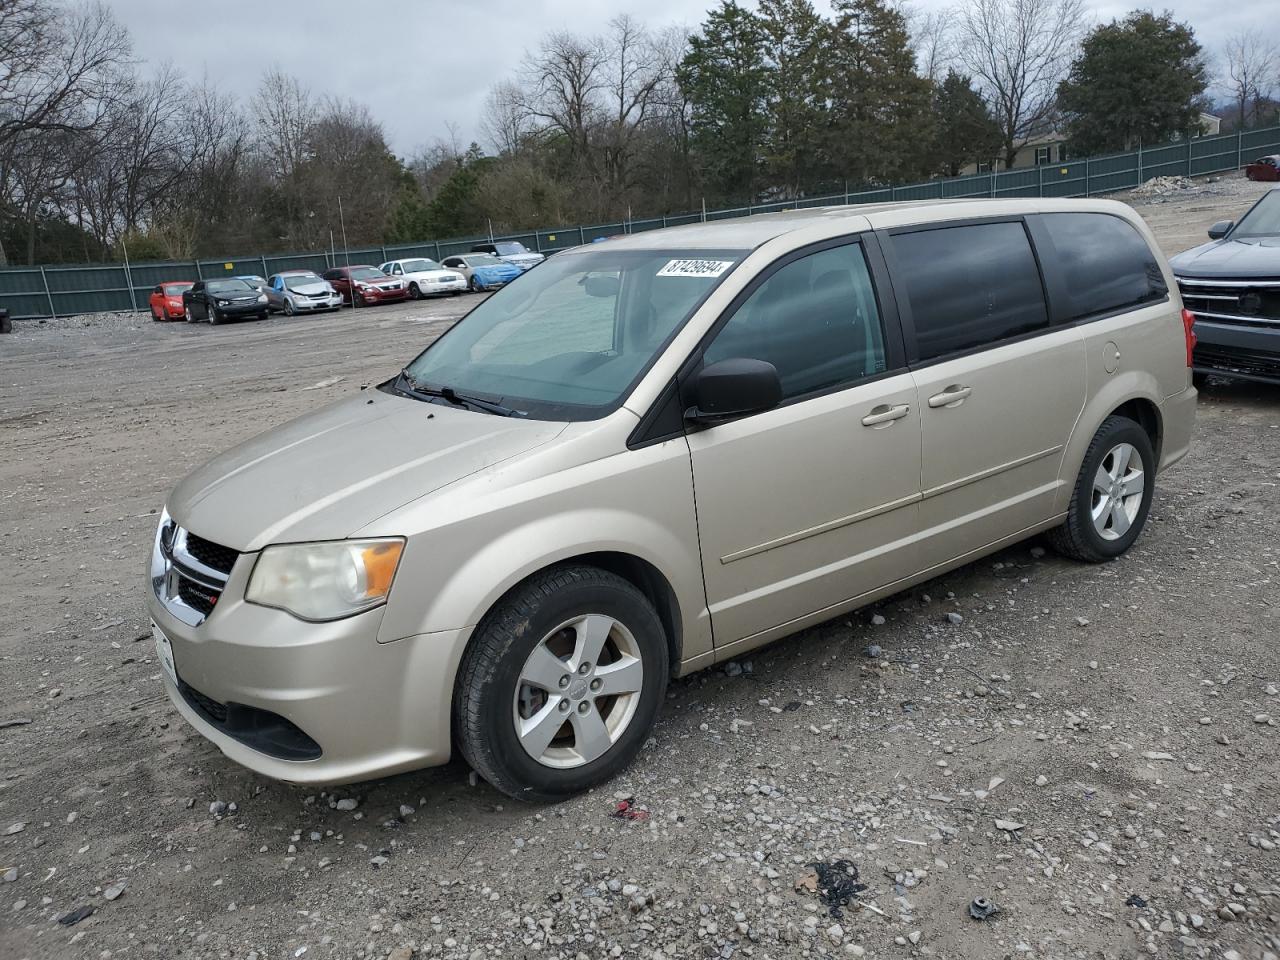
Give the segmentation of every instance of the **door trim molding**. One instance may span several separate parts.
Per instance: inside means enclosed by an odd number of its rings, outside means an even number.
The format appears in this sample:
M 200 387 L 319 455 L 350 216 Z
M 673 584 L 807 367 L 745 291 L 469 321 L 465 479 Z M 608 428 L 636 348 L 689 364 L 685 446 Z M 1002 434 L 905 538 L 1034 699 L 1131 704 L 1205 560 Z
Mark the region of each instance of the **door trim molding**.
M 923 499 L 919 492 L 909 496 L 884 503 L 847 516 L 836 519 L 728 554 L 720 558 L 720 564 L 725 565 L 787 545 L 893 511 L 902 507 L 918 503 Z
M 999 474 L 1056 454 L 1064 449 L 1063 443 L 1049 448 L 1036 452 L 1006 463 L 924 490 L 920 499 L 925 500 L 947 493 L 959 488 L 990 478 Z

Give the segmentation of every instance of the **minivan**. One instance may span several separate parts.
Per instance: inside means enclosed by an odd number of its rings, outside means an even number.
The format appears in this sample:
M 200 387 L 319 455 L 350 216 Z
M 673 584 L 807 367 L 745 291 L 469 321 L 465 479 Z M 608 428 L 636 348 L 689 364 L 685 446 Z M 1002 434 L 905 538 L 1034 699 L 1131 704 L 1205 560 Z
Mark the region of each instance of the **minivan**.
M 670 681 L 909 587 L 1043 531 L 1062 554 L 1088 563 L 1115 559 L 1133 545 L 1149 513 L 1156 475 L 1187 454 L 1194 417 L 1192 320 L 1143 220 L 1112 201 L 982 200 L 808 209 L 646 232 L 563 252 L 486 299 L 387 381 L 249 440 L 187 476 L 169 496 L 155 536 L 147 601 L 168 693 L 185 719 L 237 763 L 299 785 L 352 782 L 447 762 L 455 748 L 491 785 L 515 797 L 551 801 L 605 780 L 633 759 L 648 737 Z

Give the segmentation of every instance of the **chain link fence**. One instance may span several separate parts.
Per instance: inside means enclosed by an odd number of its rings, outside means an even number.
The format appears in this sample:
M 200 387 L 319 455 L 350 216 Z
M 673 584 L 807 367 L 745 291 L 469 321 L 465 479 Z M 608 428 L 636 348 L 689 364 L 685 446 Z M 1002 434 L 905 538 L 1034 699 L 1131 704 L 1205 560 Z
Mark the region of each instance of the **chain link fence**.
M 539 252 L 549 252 L 611 236 L 679 225 L 798 208 L 908 200 L 1022 197 L 1085 197 L 1132 189 L 1156 176 L 1196 176 L 1235 170 L 1259 156 L 1280 152 L 1280 126 L 1192 139 L 1129 152 L 983 174 L 715 210 L 601 224 L 542 229 L 493 237 L 497 240 L 516 240 Z M 146 311 L 151 290 L 160 282 L 253 274 L 266 277 L 287 269 L 323 270 L 347 263 L 379 263 L 407 257 L 441 258 L 470 250 L 473 244 L 491 240 L 487 235 L 402 245 L 385 245 L 330 252 L 265 255 L 196 260 L 97 265 L 17 267 L 0 270 L 0 307 L 19 318 L 61 316 L 92 312 Z

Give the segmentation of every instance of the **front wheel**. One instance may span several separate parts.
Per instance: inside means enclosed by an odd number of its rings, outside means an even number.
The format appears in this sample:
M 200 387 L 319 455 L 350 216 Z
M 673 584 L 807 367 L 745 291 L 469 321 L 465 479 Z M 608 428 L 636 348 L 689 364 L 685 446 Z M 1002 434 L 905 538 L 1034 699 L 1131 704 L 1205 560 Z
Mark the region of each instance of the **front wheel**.
M 453 724 L 463 756 L 480 775 L 499 790 L 517 799 L 555 801 L 586 789 L 615 775 L 635 758 L 652 727 L 664 695 L 669 673 L 668 651 L 663 626 L 651 604 L 634 585 L 610 572 L 587 566 L 559 566 L 534 576 L 512 590 L 482 621 L 459 666 L 453 701 Z
M 409 286 L 408 291 L 410 298 L 416 300 L 421 298 L 422 296 L 421 290 L 416 282 L 411 282 Z
M 1096 563 L 1116 558 L 1128 550 L 1142 530 L 1148 515 L 1154 491 L 1156 459 L 1152 442 L 1138 422 L 1114 414 L 1103 422 L 1086 452 L 1064 524 L 1050 532 L 1050 540 L 1057 551 L 1078 560 Z
M 210 307 L 208 310 L 208 319 L 211 326 L 215 326 L 222 323 L 222 318 L 215 307 Z
M 291 298 L 285 298 L 283 306 L 283 311 L 286 316 L 292 316 L 295 314 L 295 310 L 293 302 Z
M 471 292 L 478 293 L 482 291 L 482 288 L 474 274 L 470 279 L 468 285 Z
M 184 307 L 184 315 L 187 323 L 195 323 L 196 321 L 189 305 Z

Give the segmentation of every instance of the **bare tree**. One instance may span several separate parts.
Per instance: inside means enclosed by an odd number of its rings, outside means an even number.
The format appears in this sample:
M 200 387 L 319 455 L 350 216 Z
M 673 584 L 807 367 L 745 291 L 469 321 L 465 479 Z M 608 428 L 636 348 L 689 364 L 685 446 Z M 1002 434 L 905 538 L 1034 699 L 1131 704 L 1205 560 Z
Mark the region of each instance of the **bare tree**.
M 1263 104 L 1270 100 L 1280 69 L 1280 53 L 1273 42 L 1252 30 L 1244 30 L 1227 38 L 1224 51 L 1227 68 L 1228 85 L 1238 111 L 1238 125 L 1243 128 L 1250 119 L 1256 122 Z
M 911 45 L 916 56 L 918 72 L 938 85 L 943 80 L 956 55 L 955 9 L 940 9 L 934 10 L 917 7 L 905 6 L 901 11 L 907 22 Z
M 589 166 L 589 131 L 597 117 L 597 97 L 604 85 L 605 54 L 599 41 L 560 31 L 547 35 L 537 51 L 527 54 L 521 68 L 520 105 L 525 117 L 536 122 L 546 131 L 566 137 L 572 158 Z
M 1056 88 L 1069 69 L 1071 58 L 1085 28 L 1083 0 L 970 0 L 959 12 L 956 25 L 957 60 L 976 81 L 990 103 L 1001 132 L 1005 166 L 1013 166 L 1018 150 L 1028 136 L 1042 128 L 1052 116 Z
M 492 88 L 486 98 L 484 116 L 481 122 L 483 131 L 499 155 L 513 155 L 519 152 L 527 139 L 533 131 L 529 110 L 520 87 L 510 81 L 501 81 Z
M 620 198 L 630 185 L 630 175 L 637 138 L 650 122 L 657 107 L 664 81 L 674 74 L 675 64 L 665 54 L 664 48 L 651 33 L 629 15 L 622 14 L 609 21 L 610 32 L 603 44 L 604 60 L 602 67 L 601 113 L 603 165 L 609 189 L 615 198 Z
M 252 107 L 257 124 L 260 141 L 278 177 L 284 179 L 290 178 L 306 158 L 309 135 L 317 117 L 317 108 L 308 90 L 294 77 L 274 68 L 266 73 L 252 99 Z

